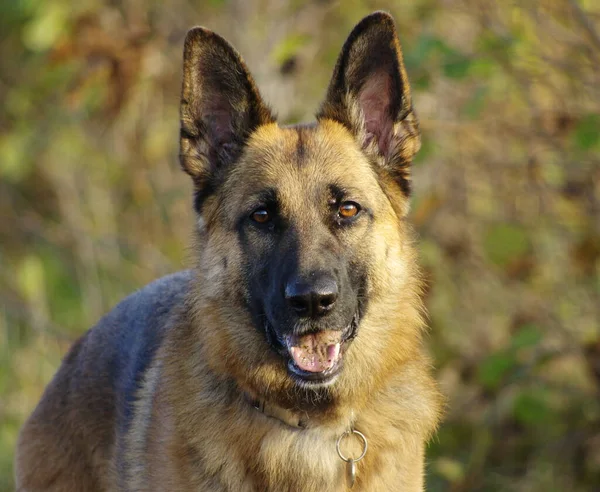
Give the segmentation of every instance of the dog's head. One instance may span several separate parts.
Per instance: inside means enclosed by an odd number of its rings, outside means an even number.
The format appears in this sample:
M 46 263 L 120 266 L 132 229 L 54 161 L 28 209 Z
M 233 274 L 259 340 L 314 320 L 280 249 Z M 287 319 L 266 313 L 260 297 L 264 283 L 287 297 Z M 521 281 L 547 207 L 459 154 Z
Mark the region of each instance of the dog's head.
M 394 337 L 400 322 L 409 325 L 401 304 L 414 289 L 410 281 L 413 259 L 405 223 L 410 186 L 409 165 L 420 144 L 419 131 L 393 20 L 386 13 L 375 13 L 360 21 L 343 47 L 315 124 L 281 128 L 262 99 L 244 62 L 223 38 L 201 27 L 190 30 L 185 43 L 184 74 L 181 107 L 181 164 L 194 181 L 199 227 L 199 315 L 210 321 L 207 328 L 214 331 L 205 343 L 213 363 L 255 386 L 278 388 L 302 387 L 318 390 L 344 377 L 358 381 L 373 367 L 383 368 L 403 350 Z

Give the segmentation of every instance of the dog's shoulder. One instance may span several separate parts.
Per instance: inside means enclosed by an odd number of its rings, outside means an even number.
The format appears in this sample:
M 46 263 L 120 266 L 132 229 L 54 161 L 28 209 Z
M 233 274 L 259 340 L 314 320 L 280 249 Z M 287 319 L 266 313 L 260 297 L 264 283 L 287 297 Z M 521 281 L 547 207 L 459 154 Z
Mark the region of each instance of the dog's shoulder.
M 91 329 L 87 336 L 89 340 L 86 344 L 92 352 L 101 352 L 101 357 L 105 360 L 107 369 L 111 374 L 111 380 L 117 397 L 118 423 L 122 431 L 126 430 L 131 417 L 131 407 L 144 374 L 152 361 L 169 328 L 177 324 L 178 314 L 183 306 L 191 277 L 191 271 L 182 271 L 158 279 L 125 298 L 114 309 L 101 319 L 95 327 Z
M 123 373 L 131 361 L 146 359 L 161 342 L 175 310 L 183 304 L 191 275 L 191 271 L 182 271 L 158 279 L 126 297 L 108 313 L 75 344 L 65 359 L 65 363 L 76 362 L 80 363 L 91 358 L 98 362 L 97 355 L 110 362 L 111 372 Z
M 143 375 L 153 359 L 169 327 L 177 324 L 178 311 L 183 306 L 191 275 L 191 271 L 183 271 L 160 278 L 128 296 L 119 303 L 75 343 L 65 357 L 62 365 L 53 383 L 68 382 L 70 388 L 79 390 L 75 393 L 84 399 L 91 388 L 102 388 L 116 399 L 117 420 L 120 427 L 126 427 L 130 419 L 131 406 Z
M 126 297 L 107 314 L 88 332 L 87 337 L 93 338 L 95 342 L 114 344 L 118 349 L 124 343 L 130 347 L 140 341 L 161 335 L 165 328 L 166 321 L 171 315 L 174 309 L 182 304 L 192 275 L 191 271 L 187 270 L 169 275 L 156 280 Z
M 111 461 L 114 453 L 121 454 L 115 437 L 123 434 L 130 427 L 136 398 L 145 374 L 170 327 L 176 327 L 192 274 L 187 270 L 157 280 L 124 299 L 71 347 L 57 373 L 47 388 L 38 406 L 21 432 L 17 466 L 20 483 L 36 490 L 46 489 L 58 476 L 67 490 L 97 490 L 103 483 L 109 490 Z M 53 454 L 49 451 L 57 448 L 61 451 Z

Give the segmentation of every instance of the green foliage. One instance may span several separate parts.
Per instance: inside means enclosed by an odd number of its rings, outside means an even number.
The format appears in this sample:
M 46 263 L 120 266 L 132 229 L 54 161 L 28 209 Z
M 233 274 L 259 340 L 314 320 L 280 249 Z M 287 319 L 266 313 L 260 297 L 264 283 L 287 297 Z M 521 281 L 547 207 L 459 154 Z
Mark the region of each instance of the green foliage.
M 553 411 L 548 400 L 546 393 L 538 389 L 534 391 L 529 390 L 519 394 L 514 403 L 513 409 L 515 420 L 525 426 L 533 426 L 543 428 L 547 426 L 551 423 L 553 415 Z
M 419 151 L 416 155 L 413 163 L 415 166 L 420 164 L 422 162 L 426 162 L 428 158 L 430 158 L 435 152 L 435 144 L 429 136 L 424 136 L 421 141 L 421 147 Z
M 575 144 L 579 150 L 587 151 L 597 147 L 600 142 L 600 113 L 586 114 L 577 124 L 573 136 Z
M 462 79 L 466 77 L 472 67 L 472 61 L 467 57 L 456 53 L 451 55 L 450 55 L 443 65 L 443 73 L 448 77 L 454 79 Z
M 483 244 L 486 254 L 491 262 L 501 267 L 506 267 L 512 261 L 527 253 L 530 250 L 529 237 L 526 231 L 520 226 L 513 224 L 498 224 L 488 229 L 483 240 Z
M 461 80 L 468 76 L 475 65 L 474 61 L 467 55 L 452 47 L 441 38 L 424 33 L 406 50 L 405 61 L 407 68 L 411 73 L 416 73 L 412 84 L 415 89 L 420 90 L 425 90 L 429 88 L 432 72 L 427 68 L 433 64 L 439 64 L 442 70 L 443 75 L 451 79 Z
M 22 161 L 23 154 L 25 154 L 27 144 L 29 140 L 29 136 L 25 134 L 16 133 L 18 134 L 10 134 L 0 137 L 0 176 L 11 182 L 17 182 L 25 178 L 32 168 Z
M 517 366 L 517 361 L 514 353 L 510 352 L 501 352 L 499 353 L 491 354 L 488 358 L 483 361 L 479 367 L 479 371 L 478 378 L 483 387 L 490 389 L 497 389 L 501 384 L 506 375 Z
M 479 117 L 486 107 L 488 90 L 485 86 L 480 86 L 475 89 L 472 95 L 463 108 L 463 114 L 472 120 L 476 120 Z
M 542 335 L 536 326 L 532 325 L 525 325 L 514 335 L 510 338 L 510 345 L 506 348 L 491 354 L 481 362 L 478 368 L 478 379 L 480 383 L 485 389 L 492 390 L 496 390 L 508 381 L 509 376 L 513 375 L 520 368 L 522 359 L 523 351 L 529 348 L 537 346 L 542 341 Z
M 534 325 L 524 325 L 511 339 L 511 347 L 516 351 L 533 347 L 537 346 L 542 340 L 543 336 L 538 327 Z
M 297 54 L 299 50 L 307 44 L 310 40 L 309 36 L 297 33 L 295 34 L 290 34 L 279 43 L 274 49 L 271 55 L 277 64 L 282 64 L 290 59 Z
M 67 26 L 69 14 L 69 10 L 66 4 L 55 2 L 46 2 L 41 4 L 34 17 L 24 25 L 22 32 L 22 37 L 24 46 L 34 52 L 41 52 L 46 51 L 54 46 L 64 32 Z

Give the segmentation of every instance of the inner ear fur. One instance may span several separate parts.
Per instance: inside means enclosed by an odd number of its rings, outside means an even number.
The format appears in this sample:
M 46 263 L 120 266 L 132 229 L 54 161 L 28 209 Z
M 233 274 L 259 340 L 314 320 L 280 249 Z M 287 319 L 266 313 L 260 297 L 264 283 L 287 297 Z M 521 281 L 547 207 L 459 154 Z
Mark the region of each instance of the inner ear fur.
M 195 27 L 187 33 L 184 48 L 183 79 L 180 110 L 181 125 L 180 146 L 180 161 L 183 168 L 194 180 L 199 194 L 230 165 L 238 158 L 248 137 L 258 126 L 274 122 L 275 118 L 263 100 L 247 67 L 237 52 L 220 36 L 202 27 Z
M 420 147 L 420 134 L 417 117 L 413 109 L 408 79 L 404 65 L 400 45 L 392 16 L 383 12 L 377 12 L 366 17 L 354 28 L 344 45 L 337 61 L 325 98 L 316 119 L 328 118 L 343 124 L 352 132 L 363 151 L 390 173 L 406 195 L 410 194 L 410 163 Z

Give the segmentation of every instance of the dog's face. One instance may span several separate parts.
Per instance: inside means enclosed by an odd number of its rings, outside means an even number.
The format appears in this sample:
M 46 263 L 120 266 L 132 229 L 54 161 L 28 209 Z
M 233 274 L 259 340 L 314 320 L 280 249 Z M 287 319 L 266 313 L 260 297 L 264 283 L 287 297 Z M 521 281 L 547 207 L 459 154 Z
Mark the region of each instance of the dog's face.
M 340 55 L 328 92 L 314 125 L 280 128 L 261 98 L 242 60 L 222 38 L 199 27 L 189 32 L 186 42 L 182 102 L 181 164 L 194 179 L 202 245 L 200 268 L 205 298 L 210 299 L 225 332 L 217 337 L 223 343 L 216 350 L 223 358 L 236 359 L 237 371 L 263 378 L 262 384 L 296 385 L 314 389 L 333 384 L 342 373 L 355 373 L 345 360 L 353 341 L 359 338 L 368 311 L 397 300 L 410 261 L 402 221 L 406 213 L 409 188 L 409 163 L 419 146 L 419 133 L 393 22 L 387 14 L 375 13 L 362 21 L 351 34 Z M 360 359 L 382 356 L 365 340 Z M 249 323 L 242 321 L 238 311 L 246 312 Z M 253 338 L 259 333 L 262 343 Z M 270 347 L 268 355 L 261 348 Z
M 341 369 L 345 350 L 356 333 L 361 315 L 366 309 L 367 270 L 370 259 L 363 256 L 364 245 L 374 233 L 374 215 L 386 205 L 381 202 L 377 177 L 369 162 L 343 127 L 333 122 L 325 122 L 314 127 L 282 129 L 274 125 L 263 126 L 252 136 L 239 163 L 226 179 L 223 188 L 224 196 L 233 197 L 222 204 L 223 222 L 236 229 L 246 274 L 245 296 L 255 323 L 266 335 L 271 347 L 286 359 L 290 373 L 298 380 L 308 384 L 324 384 L 333 381 Z

